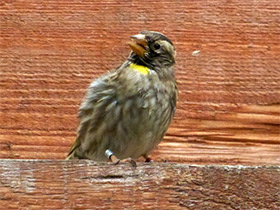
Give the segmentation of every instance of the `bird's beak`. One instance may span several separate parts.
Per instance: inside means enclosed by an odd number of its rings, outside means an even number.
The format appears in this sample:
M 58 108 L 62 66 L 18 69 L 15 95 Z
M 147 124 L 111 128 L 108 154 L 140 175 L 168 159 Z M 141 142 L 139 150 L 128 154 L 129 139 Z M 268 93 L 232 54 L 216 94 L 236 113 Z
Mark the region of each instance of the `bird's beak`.
M 146 36 L 142 34 L 136 34 L 138 35 L 134 35 L 130 37 L 131 39 L 131 40 L 128 44 L 134 53 L 142 57 L 144 57 L 144 56 L 147 51 L 147 43 Z

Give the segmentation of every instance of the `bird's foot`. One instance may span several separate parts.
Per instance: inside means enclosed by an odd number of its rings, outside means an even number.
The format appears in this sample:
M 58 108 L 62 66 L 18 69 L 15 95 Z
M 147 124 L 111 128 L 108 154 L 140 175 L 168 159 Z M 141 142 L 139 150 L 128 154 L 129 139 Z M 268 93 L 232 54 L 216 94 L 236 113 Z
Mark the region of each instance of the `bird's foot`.
M 145 162 L 150 162 L 148 163 L 154 162 L 151 158 L 146 155 L 143 155 L 144 159 L 145 157 Z
M 148 163 L 153 162 L 154 162 L 151 158 L 147 157 L 145 160 L 145 162 L 150 162 Z
M 118 159 L 111 150 L 110 151 L 109 149 L 105 151 L 105 154 L 106 156 L 110 161 L 116 165 L 120 163 L 124 163 L 129 162 L 132 166 L 136 168 L 137 164 L 136 165 L 136 161 L 131 158 L 121 159 L 123 160 Z
M 132 167 L 136 168 L 137 166 L 137 164 L 135 160 L 131 158 L 127 158 L 122 160 L 121 161 L 120 159 L 118 163 L 115 164 L 117 164 L 121 162 L 122 163 L 126 163 L 126 162 L 130 163 Z

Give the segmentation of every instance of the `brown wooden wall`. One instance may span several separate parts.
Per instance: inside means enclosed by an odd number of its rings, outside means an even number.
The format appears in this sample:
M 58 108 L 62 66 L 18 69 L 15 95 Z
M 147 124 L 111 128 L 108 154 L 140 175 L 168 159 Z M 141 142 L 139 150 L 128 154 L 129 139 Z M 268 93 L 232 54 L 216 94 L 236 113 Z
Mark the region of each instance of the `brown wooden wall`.
M 34 0 L 19 1 L 1 0 L 0 6 L 0 158 L 64 159 L 74 140 L 77 124 L 76 113 L 85 91 L 92 79 L 122 63 L 128 55 L 129 49 L 126 44 L 131 35 L 145 29 L 163 32 L 171 38 L 177 48 L 177 77 L 180 92 L 176 117 L 164 140 L 153 154 L 154 159 L 188 163 L 243 164 L 251 165 L 268 164 L 280 164 L 280 7 L 280 0 L 240 1 L 236 0 L 144 1 L 128 1 L 106 0 L 99 1 L 61 0 L 42 1 Z

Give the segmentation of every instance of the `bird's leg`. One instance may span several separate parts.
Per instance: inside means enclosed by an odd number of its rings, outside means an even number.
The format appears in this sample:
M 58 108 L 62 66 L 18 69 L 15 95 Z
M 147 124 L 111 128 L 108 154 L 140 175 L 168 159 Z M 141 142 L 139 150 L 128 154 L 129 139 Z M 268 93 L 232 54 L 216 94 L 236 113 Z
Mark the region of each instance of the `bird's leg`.
M 112 162 L 116 165 L 120 163 L 121 162 L 128 162 L 134 167 L 138 166 L 137 165 L 135 161 L 136 160 L 134 160 L 131 158 L 129 158 L 121 160 L 117 158 L 111 150 L 107 149 L 105 152 L 106 157 Z
M 115 164 L 118 164 L 120 161 L 114 154 L 111 150 L 107 149 L 105 152 L 105 155 L 108 159 L 109 160 Z

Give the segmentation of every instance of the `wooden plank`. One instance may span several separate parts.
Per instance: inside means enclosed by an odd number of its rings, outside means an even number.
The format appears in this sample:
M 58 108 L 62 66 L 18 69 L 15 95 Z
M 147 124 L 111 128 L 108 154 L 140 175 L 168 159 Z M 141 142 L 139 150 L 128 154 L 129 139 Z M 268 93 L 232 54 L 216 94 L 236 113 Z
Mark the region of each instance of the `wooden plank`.
M 14 208 L 27 209 L 148 209 L 220 209 L 261 209 L 266 210 L 278 209 L 280 205 L 280 166 L 262 167 L 226 166 L 201 166 L 165 163 L 139 164 L 137 168 L 133 168 L 129 164 L 113 165 L 109 163 L 98 163 L 90 161 L 22 160 L 0 160 L 0 205 L 10 209 Z
M 27 0 L 25 1 L 1 1 L 0 7 L 0 158 L 64 159 L 75 138 L 75 132 L 77 125 L 76 113 L 85 91 L 92 79 L 117 66 L 124 61 L 129 52 L 126 42 L 131 34 L 135 34 L 144 29 L 161 31 L 172 39 L 177 49 L 177 76 L 180 93 L 175 119 L 164 141 L 152 155 L 157 162 L 165 160 L 189 163 L 239 164 L 250 165 L 271 164 L 280 165 L 280 157 L 280 41 L 280 0 L 239 1 L 201 0 L 179 2 L 166 0 L 154 1 L 122 1 L 109 0 L 101 1 L 57 0 L 45 1 Z

